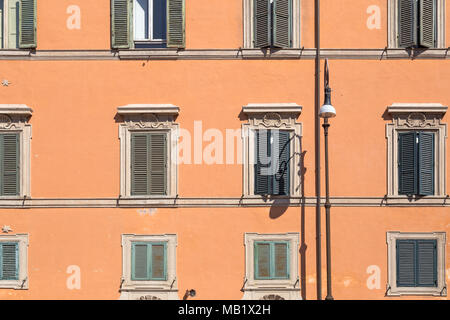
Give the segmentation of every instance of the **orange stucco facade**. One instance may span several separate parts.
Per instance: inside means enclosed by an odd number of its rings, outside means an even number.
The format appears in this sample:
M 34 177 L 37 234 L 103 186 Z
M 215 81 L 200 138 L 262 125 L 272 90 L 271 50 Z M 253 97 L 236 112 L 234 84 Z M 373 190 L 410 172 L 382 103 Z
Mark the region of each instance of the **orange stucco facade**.
M 30 197 L 25 205 L 0 204 L 0 226 L 9 225 L 13 231 L 7 234 L 28 234 L 28 286 L 26 290 L 0 289 L 0 299 L 119 299 L 122 270 L 121 236 L 125 234 L 148 235 L 177 234 L 176 273 L 180 300 L 187 289 L 196 289 L 196 299 L 241 299 L 246 267 L 244 233 L 276 234 L 293 232 L 299 234 L 298 271 L 302 299 L 316 299 L 316 263 L 314 129 L 314 57 L 207 58 L 206 54 L 197 59 L 120 59 L 111 48 L 110 0 L 37 0 L 37 49 L 25 57 L 9 57 L 6 49 L 0 52 L 0 80 L 9 80 L 9 86 L 0 86 L 0 104 L 25 104 L 34 110 L 29 122 L 32 128 L 30 163 Z M 450 106 L 448 52 L 436 58 L 420 57 L 416 59 L 363 56 L 366 51 L 382 52 L 387 45 L 388 21 L 387 1 L 321 0 L 321 44 L 323 48 L 337 50 L 330 54 L 332 101 L 338 116 L 330 121 L 330 194 L 340 200 L 333 202 L 331 232 L 333 292 L 335 299 L 398 299 L 386 296 L 388 273 L 386 233 L 390 231 L 450 233 L 450 201 L 428 204 L 387 205 L 382 201 L 387 193 L 388 176 L 386 125 L 393 121 L 385 116 L 386 108 L 395 103 L 437 103 Z M 302 192 L 305 202 L 295 198 L 289 206 L 238 204 L 243 192 L 243 167 L 242 163 L 224 164 L 178 164 L 177 191 L 179 200 L 192 200 L 192 205 L 120 205 L 120 156 L 119 123 L 116 119 L 117 107 L 132 104 L 167 104 L 177 105 L 180 111 L 174 122 L 194 135 L 194 121 L 202 121 L 203 131 L 216 128 L 225 135 L 227 129 L 239 129 L 248 121 L 240 116 L 243 106 L 252 103 L 295 103 L 304 107 L 297 121 L 302 124 L 302 150 L 304 154 Z M 186 0 L 186 53 L 213 50 L 237 50 L 243 46 L 243 0 Z M 301 27 L 300 42 L 305 49 L 314 49 L 314 1 L 302 0 L 300 14 Z M 69 5 L 77 5 L 81 10 L 81 29 L 66 28 Z M 369 29 L 366 24 L 370 4 L 380 8 L 380 29 Z M 68 266 L 79 266 L 79 288 L 68 288 Z M 326 291 L 325 227 L 322 223 L 322 281 L 324 296 Z M 450 284 L 450 246 L 445 244 L 445 282 Z M 370 266 L 377 266 L 379 286 L 367 286 L 373 273 L 367 271 Z M 401 296 L 405 299 L 447 299 L 447 296 L 422 296 Z M 445 44 L 450 44 L 450 26 L 447 22 Z M 450 155 L 446 151 L 445 166 L 450 168 Z M 353 48 L 352 55 L 334 53 Z M 445 173 L 445 186 L 450 187 L 449 174 Z M 449 123 L 448 112 L 440 121 Z M 220 205 L 221 199 L 231 200 L 227 205 Z M 445 14 L 450 18 L 450 5 Z

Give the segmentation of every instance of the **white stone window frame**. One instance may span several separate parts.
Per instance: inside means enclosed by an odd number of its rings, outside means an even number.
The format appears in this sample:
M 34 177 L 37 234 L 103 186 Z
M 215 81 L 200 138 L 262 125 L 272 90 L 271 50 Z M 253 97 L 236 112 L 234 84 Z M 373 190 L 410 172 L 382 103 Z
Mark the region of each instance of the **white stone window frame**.
M 398 0 L 388 0 L 388 48 L 394 49 L 399 48 L 398 41 Z M 437 0 L 437 16 L 436 14 L 437 22 L 437 29 L 436 48 L 446 48 L 445 43 L 445 30 L 446 32 L 445 23 L 445 14 L 446 16 L 445 0 Z
M 19 246 L 19 265 L 18 280 L 0 280 L 0 289 L 4 289 L 27 290 L 28 288 L 28 247 L 29 243 L 28 238 L 28 234 L 17 234 L 15 235 L 0 235 L 0 243 L 5 242 L 18 242 Z
M 387 108 L 387 113 L 392 116 L 392 123 L 386 124 L 387 154 L 387 197 L 409 199 L 408 195 L 399 195 L 398 190 L 399 186 L 398 175 L 398 133 L 404 131 L 426 131 L 435 133 L 435 187 L 434 185 L 435 194 L 431 196 L 413 196 L 416 200 L 424 202 L 433 198 L 442 198 L 446 197 L 446 149 L 447 125 L 441 122 L 442 118 L 447 111 L 447 107 L 437 103 L 395 103 Z
M 299 275 L 299 260 L 298 256 L 299 244 L 299 233 L 266 234 L 250 233 L 245 233 L 244 237 L 245 255 L 245 276 L 243 288 L 244 293 L 243 300 L 252 300 L 263 299 L 266 297 L 275 295 L 287 300 L 301 300 L 301 293 Z M 288 241 L 290 254 L 289 258 L 290 266 L 290 275 L 289 279 L 258 280 L 254 276 L 255 272 L 254 259 L 254 243 L 260 241 Z
M 179 112 L 179 107 L 169 104 L 132 104 L 119 107 L 117 114 L 122 117 L 122 122 L 119 126 L 120 152 L 120 198 L 127 199 L 141 199 L 176 198 L 178 189 L 177 152 L 177 144 L 179 133 L 179 125 L 174 122 Z M 164 132 L 168 134 L 167 155 L 167 195 L 138 195 L 140 196 L 131 195 L 131 134 L 141 132 Z
M 122 274 L 120 291 L 121 293 L 120 300 L 134 300 L 138 299 L 145 300 L 154 300 L 158 299 L 165 300 L 178 300 L 178 283 L 176 275 L 176 258 L 177 238 L 177 234 L 148 235 L 122 234 Z M 131 279 L 131 247 L 133 242 L 167 242 L 167 280 L 163 281 L 136 281 Z
M 253 20 L 254 12 L 254 0 L 243 0 L 243 15 L 244 17 L 243 21 L 244 39 L 243 38 L 244 45 L 244 49 L 251 49 L 255 48 L 254 43 L 254 18 Z M 300 14 L 300 0 L 292 0 L 292 27 L 292 49 L 300 49 L 300 33 L 301 29 Z
M 302 107 L 294 103 L 272 103 L 264 104 L 259 103 L 255 104 L 249 104 L 242 107 L 242 113 L 247 115 L 249 122 L 242 125 L 243 153 L 243 198 L 261 198 L 261 195 L 255 195 L 254 190 L 254 181 L 255 145 L 255 130 L 278 130 L 289 131 L 291 135 L 290 152 L 290 192 L 288 196 L 278 195 L 270 195 L 271 198 L 285 198 L 301 196 L 301 150 L 302 124 L 295 121 L 302 112 Z
M 31 177 L 30 173 L 31 151 L 31 143 L 32 133 L 31 126 L 28 122 L 32 114 L 32 109 L 25 105 L 21 104 L 0 104 L 0 133 L 18 133 L 19 135 L 20 147 L 19 194 L 18 196 L 0 196 L 0 200 L 5 199 L 19 199 L 31 197 L 31 185 L 30 181 Z
M 388 271 L 387 296 L 418 295 L 446 296 L 447 294 L 445 271 L 445 256 L 446 236 L 446 232 L 433 232 L 429 233 L 413 232 L 404 232 L 392 231 L 387 233 L 388 261 Z M 397 287 L 396 282 L 397 282 L 396 273 L 397 268 L 396 261 L 396 241 L 397 239 L 437 240 L 437 269 L 438 283 L 437 287 Z

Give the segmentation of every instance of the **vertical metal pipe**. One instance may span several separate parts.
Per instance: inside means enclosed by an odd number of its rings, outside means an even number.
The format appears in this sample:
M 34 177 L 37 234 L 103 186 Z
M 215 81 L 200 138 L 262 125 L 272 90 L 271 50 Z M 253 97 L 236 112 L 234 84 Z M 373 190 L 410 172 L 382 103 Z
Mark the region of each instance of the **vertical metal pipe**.
M 320 166 L 320 120 L 319 116 L 320 100 L 320 0 L 315 0 L 315 45 L 316 49 L 315 68 L 315 142 L 315 176 L 316 198 L 316 259 L 317 291 L 317 299 L 322 300 L 321 252 L 321 205 Z

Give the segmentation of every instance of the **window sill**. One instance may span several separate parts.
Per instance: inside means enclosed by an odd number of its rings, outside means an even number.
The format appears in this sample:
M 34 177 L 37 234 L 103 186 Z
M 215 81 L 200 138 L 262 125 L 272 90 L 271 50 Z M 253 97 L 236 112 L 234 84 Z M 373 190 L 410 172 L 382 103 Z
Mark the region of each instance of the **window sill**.
M 386 296 L 390 297 L 409 296 L 435 296 L 446 297 L 447 295 L 447 291 L 446 287 L 430 288 L 422 287 L 424 288 L 391 288 L 386 295 Z
M 416 196 L 396 195 L 386 197 L 386 205 L 405 205 L 405 204 L 413 206 L 428 205 L 444 205 L 450 202 L 450 196 Z
M 28 281 L 20 280 L 0 280 L 0 289 L 5 289 L 24 290 L 28 290 Z
M 30 49 L 0 49 L 0 57 L 12 58 L 17 57 L 21 57 L 30 56 L 32 50 Z
M 145 59 L 178 59 L 178 48 L 139 48 L 137 49 L 133 49 L 119 50 L 119 58 L 124 60 L 129 59 L 134 60 L 134 59 L 138 60 Z

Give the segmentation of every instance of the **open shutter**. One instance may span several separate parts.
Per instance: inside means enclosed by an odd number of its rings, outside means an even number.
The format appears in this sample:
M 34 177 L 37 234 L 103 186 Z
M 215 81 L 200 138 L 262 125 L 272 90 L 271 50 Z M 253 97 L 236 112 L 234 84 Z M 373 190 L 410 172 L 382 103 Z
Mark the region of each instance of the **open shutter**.
M 167 0 L 167 47 L 185 48 L 185 0 Z
M 274 7 L 273 20 L 274 18 L 273 27 L 274 29 L 273 34 L 274 38 L 273 41 L 273 45 L 277 47 L 286 48 L 291 47 L 292 19 L 292 0 L 274 0 Z
M 132 280 L 150 280 L 150 266 L 149 262 L 150 258 L 149 251 L 149 244 L 141 243 L 132 244 Z
M 274 183 L 273 194 L 280 195 L 289 195 L 290 191 L 289 185 L 290 179 L 289 180 L 290 172 L 290 136 L 289 132 L 285 131 L 278 131 L 274 136 L 276 137 L 278 134 L 278 157 L 274 160 L 276 164 L 277 168 L 277 172 L 274 176 Z
M 420 12 L 420 45 L 430 48 L 435 47 L 436 31 L 436 0 L 419 0 Z
M 262 48 L 270 46 L 271 42 L 271 16 L 270 18 L 271 7 L 270 0 L 254 0 L 254 48 Z
M 1 246 L 1 263 L 2 269 L 1 280 L 18 280 L 18 243 L 2 243 Z
M 418 135 L 419 144 L 418 147 L 418 154 L 419 158 L 418 161 L 419 171 L 418 169 L 419 175 L 418 181 L 419 183 L 419 195 L 434 195 L 434 133 L 428 132 L 419 132 Z
M 255 130 L 256 144 L 255 148 L 256 152 L 256 160 L 254 172 L 255 180 L 255 194 L 264 195 L 271 194 L 272 177 L 270 174 L 270 147 L 270 130 Z
M 1 179 L 1 195 L 6 196 L 14 196 L 19 195 L 19 170 L 20 172 L 19 163 L 20 158 L 19 155 L 19 134 L 2 134 L 0 137 L 0 147 Z
M 167 195 L 167 144 L 166 138 L 168 136 L 164 133 L 154 133 L 149 135 L 150 140 L 149 143 L 150 157 L 149 155 L 150 163 L 149 161 L 150 183 L 150 195 Z
M 437 287 L 437 240 L 417 240 L 417 266 L 416 285 L 422 287 Z
M 404 133 L 399 133 L 398 136 L 399 140 L 398 141 L 399 146 L 398 159 L 399 183 L 399 194 L 412 195 L 417 193 L 417 159 L 416 136 L 416 132 L 408 132 Z
M 19 48 L 36 48 L 37 44 L 36 35 L 36 0 L 21 0 L 20 5 L 20 13 L 19 24 L 20 28 L 19 35 Z
M 289 278 L 289 273 L 288 250 L 288 243 L 274 243 L 273 248 L 274 246 L 274 276 L 279 279 L 282 278 L 284 279 Z
M 417 7 L 416 0 L 398 0 L 398 43 L 399 47 L 406 48 L 413 46 L 417 44 Z
M 3 33 L 4 9 L 4 0 L 0 0 L 0 48 L 4 48 L 7 46 L 2 42 L 4 42 Z
M 152 279 L 155 280 L 166 280 L 166 245 L 164 244 L 152 244 L 152 259 L 151 263 L 152 267 Z
M 255 278 L 258 279 L 270 278 L 271 273 L 270 270 L 270 251 L 271 253 L 270 246 L 271 248 L 270 243 L 266 242 L 268 243 L 255 243 L 255 253 L 254 251 L 255 257 Z
M 131 137 L 131 195 L 149 195 L 149 155 L 148 144 L 149 136 L 146 134 L 133 134 Z
M 130 36 L 132 4 L 131 0 L 111 0 L 111 26 L 112 48 L 116 49 L 121 48 L 125 49 L 130 47 L 131 36 Z
M 396 252 L 397 260 L 396 258 L 397 266 L 397 287 L 414 287 L 416 282 L 415 275 L 416 274 L 415 269 L 415 240 L 396 240 Z

